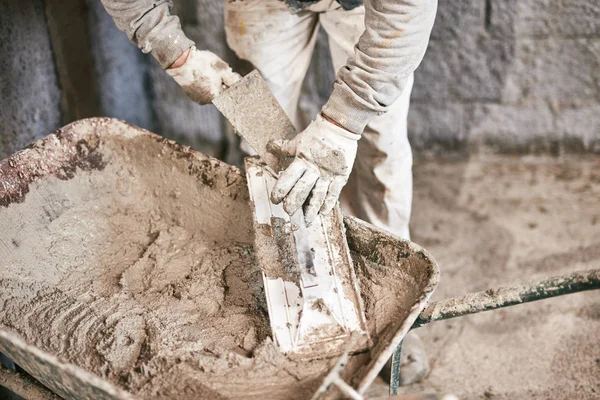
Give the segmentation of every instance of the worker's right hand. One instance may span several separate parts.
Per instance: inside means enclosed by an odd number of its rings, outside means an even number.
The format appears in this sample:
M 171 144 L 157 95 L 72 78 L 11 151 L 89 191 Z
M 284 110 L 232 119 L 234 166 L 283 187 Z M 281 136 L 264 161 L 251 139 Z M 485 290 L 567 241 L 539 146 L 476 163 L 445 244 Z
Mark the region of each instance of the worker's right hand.
M 229 65 L 222 60 L 216 55 L 209 51 L 200 51 L 192 47 L 186 60 L 182 65 L 176 68 L 169 68 L 166 70 L 185 91 L 191 99 L 200 104 L 208 104 L 225 89 L 231 86 L 242 77 L 238 74 L 233 72 Z
M 357 152 L 357 143 L 361 136 L 350 132 L 325 115 L 320 114 L 307 128 L 290 140 L 276 140 L 268 143 L 268 150 L 277 155 L 284 156 L 295 156 L 294 161 L 280 174 L 271 194 L 271 201 L 275 204 L 283 203 L 284 210 L 291 216 L 304 205 L 304 216 L 306 224 L 310 224 L 316 219 L 318 214 L 327 214 L 332 211 L 338 201 L 339 196 L 351 173 Z

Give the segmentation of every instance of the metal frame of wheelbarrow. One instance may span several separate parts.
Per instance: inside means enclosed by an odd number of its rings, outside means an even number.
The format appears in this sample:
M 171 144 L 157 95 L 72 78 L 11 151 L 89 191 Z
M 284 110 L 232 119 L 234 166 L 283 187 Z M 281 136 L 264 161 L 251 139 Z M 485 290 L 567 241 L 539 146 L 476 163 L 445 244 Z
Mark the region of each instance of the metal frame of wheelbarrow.
M 459 297 L 434 302 L 424 309 L 412 326 L 410 330 L 418 328 L 433 322 L 459 317 L 496 309 L 589 290 L 600 289 L 600 268 L 551 277 L 542 280 L 520 284 L 513 286 L 503 286 L 489 289 L 485 291 L 467 294 Z M 390 386 L 390 395 L 397 395 L 400 381 L 400 359 L 402 346 L 400 342 L 392 356 Z

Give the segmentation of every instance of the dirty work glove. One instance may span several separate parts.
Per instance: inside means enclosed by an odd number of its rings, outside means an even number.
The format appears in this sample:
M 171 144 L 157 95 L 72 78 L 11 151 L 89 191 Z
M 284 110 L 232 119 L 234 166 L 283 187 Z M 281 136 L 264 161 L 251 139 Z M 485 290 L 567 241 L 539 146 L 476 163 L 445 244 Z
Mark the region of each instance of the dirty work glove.
M 283 141 L 274 141 L 269 144 L 269 150 L 278 155 L 296 156 L 294 160 L 286 170 L 281 173 L 271 193 L 271 201 L 276 204 L 283 201 L 285 211 L 291 215 L 304 205 L 305 220 L 308 225 L 314 220 L 319 212 L 327 215 L 335 206 L 341 191 L 346 183 L 351 172 L 356 155 L 359 136 L 335 125 L 319 115 L 307 128 L 291 140 Z
M 236 73 L 222 60 L 216 55 L 209 51 L 198 51 L 195 46 L 190 49 L 190 52 L 184 64 L 176 68 L 170 68 L 166 70 L 185 91 L 191 99 L 200 104 L 208 104 L 225 89 L 229 87 L 241 79 L 240 75 Z

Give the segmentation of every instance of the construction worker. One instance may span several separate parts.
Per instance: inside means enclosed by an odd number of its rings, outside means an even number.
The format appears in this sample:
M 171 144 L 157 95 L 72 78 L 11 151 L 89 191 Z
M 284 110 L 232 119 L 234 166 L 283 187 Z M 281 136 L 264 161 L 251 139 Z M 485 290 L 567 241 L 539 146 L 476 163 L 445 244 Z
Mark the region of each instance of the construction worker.
M 273 143 L 272 150 L 295 156 L 294 162 L 281 174 L 272 193 L 274 203 L 283 201 L 285 210 L 290 214 L 304 206 L 305 218 L 309 224 L 318 214 L 330 212 L 339 198 L 344 211 L 402 237 L 408 239 L 412 197 L 412 155 L 407 136 L 407 116 L 414 72 L 424 56 L 437 9 L 437 0 L 365 0 L 328 0 L 225 0 L 225 27 L 228 44 L 240 58 L 250 61 L 262 74 L 274 95 L 300 133 L 292 141 Z M 206 104 L 241 77 L 214 53 L 198 49 L 183 32 L 178 18 L 170 13 L 171 0 L 101 0 L 116 23 L 143 52 L 151 53 L 195 102 Z M 333 92 L 321 111 L 307 127 L 298 106 L 301 88 L 314 48 L 319 25 L 327 32 L 333 65 L 337 72 Z M 415 380 L 424 375 L 421 371 L 416 374 Z

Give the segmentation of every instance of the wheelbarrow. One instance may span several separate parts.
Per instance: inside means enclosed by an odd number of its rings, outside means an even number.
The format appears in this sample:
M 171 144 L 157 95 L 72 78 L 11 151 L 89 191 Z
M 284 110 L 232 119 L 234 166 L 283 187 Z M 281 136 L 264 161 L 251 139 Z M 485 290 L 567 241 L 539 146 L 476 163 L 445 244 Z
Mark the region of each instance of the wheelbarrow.
M 54 265 L 45 263 L 42 275 L 36 262 L 48 256 L 39 244 L 52 222 L 84 200 L 127 192 L 127 185 L 114 185 L 112 179 L 123 172 L 137 175 L 136 182 L 147 186 L 150 194 L 158 186 L 162 193 L 176 193 L 175 196 L 157 196 L 155 200 L 169 217 L 207 237 L 212 243 L 234 241 L 250 244 L 252 226 L 245 177 L 240 170 L 171 141 L 114 119 L 99 118 L 75 122 L 0 162 L 0 271 L 0 288 L 6 288 L 10 278 L 25 286 L 33 282 L 40 287 L 52 287 L 56 283 Z M 387 361 L 392 356 L 392 375 L 390 393 L 395 394 L 398 388 L 401 341 L 409 330 L 439 320 L 574 292 L 600 288 L 600 272 L 595 270 L 510 288 L 501 288 L 434 303 L 425 308 L 439 280 L 438 266 L 429 253 L 418 245 L 395 237 L 371 225 L 351 217 L 345 217 L 346 234 L 365 301 L 368 326 L 374 344 L 369 352 L 347 355 L 340 377 L 335 368 L 328 374 L 335 361 L 325 366 L 315 383 L 326 382 L 324 397 L 341 397 L 335 387 L 343 387 L 356 398 L 362 397 Z M 23 388 L 31 389 L 37 382 L 64 398 L 133 399 L 139 398 L 103 376 L 100 371 L 90 371 L 73 364 L 45 346 L 41 338 L 31 337 L 27 340 L 8 326 L 14 324 L 0 311 L 0 352 L 6 354 L 32 377 L 21 380 Z M 244 393 L 244 388 L 239 388 L 240 397 L 277 397 L 277 388 L 267 388 L 263 393 Z M 10 388 L 19 389 L 18 378 L 3 372 L 0 376 Z M 369 296 L 385 289 L 391 294 L 380 304 L 374 304 Z M 66 262 L 77 263 L 76 255 L 66 252 L 59 254 Z M 234 223 L 225 223 L 233 215 L 238 216 Z M 98 274 L 91 269 L 88 274 Z
M 253 226 L 245 174 L 236 168 L 164 138 L 114 119 L 97 118 L 75 122 L 40 140 L 0 162 L 0 303 L 12 307 L 12 312 L 0 309 L 0 350 L 45 387 L 63 398 L 125 399 L 144 398 L 126 390 L 119 379 L 105 373 L 103 366 L 109 363 L 108 359 L 89 364 L 77 354 L 87 338 L 97 334 L 112 336 L 102 342 L 112 344 L 116 321 L 89 305 L 103 296 L 106 288 L 117 287 L 121 281 L 104 266 L 125 258 L 140 257 L 140 249 L 130 250 L 137 236 L 149 242 L 156 240 L 148 226 L 157 221 L 194 232 L 207 246 L 226 248 L 234 243 L 252 246 Z M 365 305 L 367 328 L 373 343 L 368 351 L 349 355 L 341 377 L 352 390 L 362 397 L 427 303 L 438 282 L 439 272 L 436 262 L 426 250 L 409 241 L 402 240 L 358 219 L 344 217 L 346 234 Z M 266 372 L 259 381 L 274 382 L 250 390 L 236 382 L 236 376 L 224 375 L 227 379 L 202 381 L 213 393 L 230 398 L 311 398 L 337 359 L 319 360 L 310 376 L 288 379 L 283 387 Z M 140 230 L 121 231 L 120 220 L 94 216 L 113 213 L 125 207 L 139 217 Z M 102 243 L 113 243 L 117 233 L 123 246 L 100 253 L 96 251 Z M 330 385 L 323 398 L 341 397 L 335 385 Z M 147 359 L 133 356 L 134 363 L 142 371 Z M 0 378 L 13 379 L 14 375 L 0 374 Z M 384 295 L 385 301 L 374 301 L 375 297 Z M 57 339 L 49 344 L 48 337 Z

